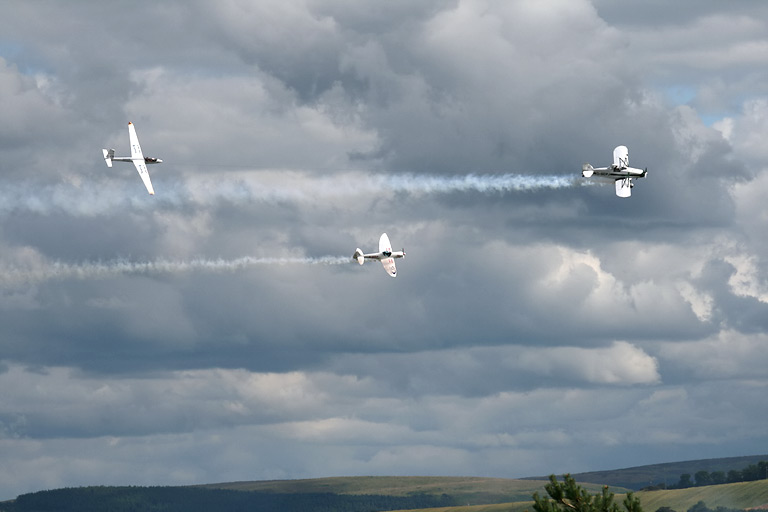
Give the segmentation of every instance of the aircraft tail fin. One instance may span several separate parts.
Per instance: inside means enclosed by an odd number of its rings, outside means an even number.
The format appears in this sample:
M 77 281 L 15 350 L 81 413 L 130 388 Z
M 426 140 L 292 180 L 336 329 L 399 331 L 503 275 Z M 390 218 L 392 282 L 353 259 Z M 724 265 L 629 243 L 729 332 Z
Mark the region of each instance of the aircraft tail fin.
M 594 172 L 594 168 L 591 164 L 587 163 L 584 163 L 582 167 L 582 176 L 586 178 L 588 178 L 592 176 Z
M 113 149 L 103 149 L 103 154 L 107 167 L 112 167 L 112 160 L 114 156 L 115 150 Z
M 364 254 L 360 248 L 359 249 L 358 247 L 353 255 L 353 259 L 356 259 L 359 264 L 363 265 L 365 260 L 364 255 Z

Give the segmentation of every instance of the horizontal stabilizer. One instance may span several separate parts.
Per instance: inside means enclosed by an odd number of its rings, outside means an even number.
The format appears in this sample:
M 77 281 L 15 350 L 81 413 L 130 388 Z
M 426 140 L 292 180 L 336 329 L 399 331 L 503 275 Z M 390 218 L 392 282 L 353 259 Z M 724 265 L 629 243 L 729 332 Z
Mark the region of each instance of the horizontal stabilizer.
M 103 154 L 107 167 L 112 167 L 112 160 L 114 156 L 115 150 L 113 149 L 103 149 Z
M 591 164 L 587 163 L 584 163 L 582 169 L 582 176 L 586 178 L 588 178 L 592 176 L 594 172 L 594 168 Z
M 359 264 L 363 265 L 365 260 L 364 255 L 364 254 L 360 248 L 359 249 L 358 247 L 353 255 L 353 259 L 356 259 Z

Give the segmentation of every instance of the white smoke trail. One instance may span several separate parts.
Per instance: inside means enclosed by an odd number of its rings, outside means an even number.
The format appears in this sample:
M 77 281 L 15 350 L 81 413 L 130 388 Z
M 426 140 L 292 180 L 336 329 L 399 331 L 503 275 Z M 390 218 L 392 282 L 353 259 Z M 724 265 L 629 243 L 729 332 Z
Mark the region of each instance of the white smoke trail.
M 250 267 L 265 265 L 340 265 L 352 262 L 351 257 L 335 256 L 309 257 L 251 257 L 247 256 L 233 259 L 213 259 L 199 258 L 187 260 L 175 260 L 161 259 L 149 261 L 131 261 L 122 259 L 74 264 L 58 262 L 47 263 L 39 263 L 33 267 L 10 267 L 0 268 L 0 285 L 29 284 L 55 280 L 78 279 L 101 279 L 121 275 L 153 275 L 181 273 L 195 271 L 220 272 L 231 272 Z
M 372 174 L 359 171 L 320 176 L 301 171 L 279 171 L 233 172 L 182 175 L 182 181 L 169 181 L 155 180 L 156 196 L 148 197 L 138 179 L 130 181 L 102 179 L 75 184 L 64 182 L 53 184 L 11 183 L 0 185 L 0 215 L 18 211 L 46 215 L 61 213 L 76 216 L 95 216 L 128 209 L 143 210 L 151 208 L 211 207 L 220 204 L 241 205 L 255 203 L 323 203 L 335 199 L 364 197 L 379 198 L 394 193 L 402 193 L 418 196 L 459 192 L 502 193 L 567 188 L 590 184 L 591 182 L 567 175 L 505 174 L 471 174 L 456 176 L 413 174 Z
M 294 202 L 323 201 L 335 198 L 348 198 L 368 195 L 378 197 L 392 193 L 403 193 L 417 195 L 440 194 L 460 192 L 500 193 L 567 188 L 581 185 L 584 181 L 571 176 L 507 174 L 470 174 L 458 176 L 446 176 L 403 173 L 383 174 L 368 174 L 360 172 L 340 173 L 328 176 L 314 176 L 308 173 L 292 171 L 283 171 L 276 174 L 266 173 L 243 175 L 220 181 L 189 179 L 186 184 L 187 199 L 203 202 L 222 200 L 233 202 Z M 182 203 L 186 199 L 178 198 Z
M 460 176 L 446 176 L 403 174 L 399 175 L 384 176 L 381 181 L 382 186 L 397 191 L 419 194 L 462 192 L 499 193 L 518 191 L 527 191 L 541 189 L 556 189 L 572 187 L 582 184 L 582 180 L 576 180 L 572 176 L 556 175 L 489 174 L 485 175 L 477 174 L 471 174 Z

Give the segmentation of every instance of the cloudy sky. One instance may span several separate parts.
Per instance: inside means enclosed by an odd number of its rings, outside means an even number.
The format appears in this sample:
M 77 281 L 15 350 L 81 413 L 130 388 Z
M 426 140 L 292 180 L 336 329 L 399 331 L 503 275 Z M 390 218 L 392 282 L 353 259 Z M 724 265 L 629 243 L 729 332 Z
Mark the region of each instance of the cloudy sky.
M 8 0 L 0 23 L 0 500 L 44 488 L 105 484 L 178 484 L 356 475 L 463 475 L 513 477 L 607 469 L 680 460 L 765 453 L 768 436 L 768 237 L 768 6 L 765 2 L 584 0 L 387 0 L 57 2 Z M 616 145 L 628 145 L 633 166 L 650 169 L 628 200 L 615 197 L 612 185 L 589 185 L 579 177 L 582 162 L 606 166 Z M 130 163 L 105 167 L 100 148 L 128 152 L 127 121 L 135 123 L 145 154 L 165 161 L 149 168 L 157 196 L 149 197 Z M 361 267 L 348 260 L 356 247 L 373 252 L 382 231 L 407 252 L 392 280 L 375 261 Z

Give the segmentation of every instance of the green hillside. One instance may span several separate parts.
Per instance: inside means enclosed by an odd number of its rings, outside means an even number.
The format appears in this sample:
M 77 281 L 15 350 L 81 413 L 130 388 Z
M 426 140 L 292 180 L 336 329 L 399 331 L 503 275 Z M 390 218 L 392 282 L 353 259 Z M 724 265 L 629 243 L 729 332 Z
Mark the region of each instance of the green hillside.
M 448 507 L 425 509 L 390 511 L 393 512 L 521 512 L 532 511 L 533 500 L 528 502 L 522 502 L 495 504 L 483 505 Z
M 641 491 L 635 494 L 640 498 L 643 507 L 646 512 L 653 512 L 662 506 L 667 506 L 679 512 L 684 512 L 699 501 L 704 501 L 709 508 L 713 509 L 719 506 L 730 508 L 744 509 L 768 504 L 768 480 L 759 480 L 757 481 L 689 488 L 676 490 L 652 491 Z
M 711 510 L 720 507 L 739 509 L 746 509 L 768 504 L 768 480 L 718 485 L 675 490 L 647 491 L 641 491 L 634 493 L 641 501 L 644 512 L 654 512 L 664 505 L 678 512 L 685 512 L 699 501 L 703 501 Z M 523 512 L 527 510 L 532 511 L 532 502 L 529 497 L 526 501 L 489 505 L 469 506 L 461 506 L 412 510 L 407 512 Z M 616 493 L 616 501 L 621 502 L 625 496 Z
M 768 455 L 749 456 L 709 459 L 705 459 L 658 464 L 595 472 L 571 473 L 578 482 L 584 482 L 597 483 L 637 490 L 652 485 L 665 484 L 672 486 L 678 482 L 681 474 L 694 474 L 699 471 L 705 471 L 709 472 L 720 471 L 741 470 L 752 464 L 756 464 L 761 461 L 768 461 Z M 544 477 L 537 477 L 534 479 L 544 479 Z
M 515 479 L 464 477 L 345 477 L 298 480 L 223 483 L 204 486 L 210 488 L 285 493 L 307 493 L 328 492 L 340 494 L 379 494 L 401 496 L 412 495 L 416 493 L 456 495 L 473 503 L 491 503 L 495 500 L 511 502 L 530 499 L 531 494 L 536 490 L 542 491 L 548 476 Z M 742 470 L 748 466 L 768 459 L 768 455 L 705 459 L 658 464 L 603 471 L 571 474 L 591 491 L 607 484 L 618 494 L 624 489 L 637 490 L 652 485 L 663 483 L 671 486 L 678 482 L 681 474 L 694 474 L 699 471 L 713 472 L 718 471 Z
M 43 511 L 80 512 L 159 510 L 166 512 L 192 512 L 218 509 L 233 512 L 252 512 L 256 510 L 362 512 L 390 510 L 422 510 L 432 512 L 522 512 L 532 509 L 532 496 L 535 491 L 545 496 L 546 480 L 467 477 L 374 477 L 370 476 L 223 483 L 182 487 L 90 487 L 59 489 L 21 495 L 15 500 L 0 503 L 0 512 L 39 512 Z M 617 482 L 630 483 L 634 488 L 660 482 L 676 483 L 682 473 L 694 474 L 698 471 L 737 471 L 768 458 L 768 455 L 680 462 L 574 475 L 577 481 L 590 493 L 598 494 L 604 484 L 610 484 L 618 503 L 631 488 L 616 486 Z M 673 490 L 645 491 L 636 492 L 645 512 L 654 512 L 662 506 L 681 512 L 702 501 L 711 509 L 721 507 L 744 509 L 768 504 L 768 480 L 753 481 Z
M 455 498 L 458 502 L 474 504 L 488 504 L 529 500 L 534 491 L 544 492 L 545 481 L 471 477 L 336 477 L 318 479 L 238 482 L 206 485 L 201 487 L 215 489 L 283 493 L 324 493 L 365 495 L 411 496 L 421 494 L 440 496 L 444 494 Z M 601 484 L 584 484 L 592 492 L 596 492 L 601 488 Z M 625 488 L 613 488 L 614 492 L 625 492 Z

